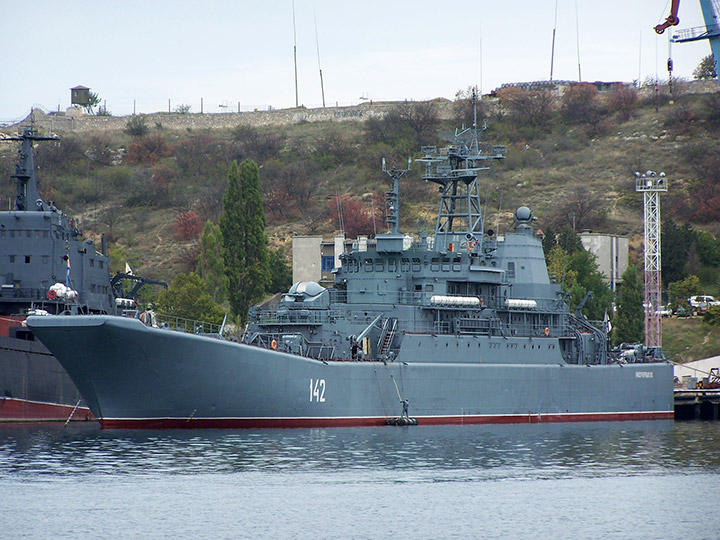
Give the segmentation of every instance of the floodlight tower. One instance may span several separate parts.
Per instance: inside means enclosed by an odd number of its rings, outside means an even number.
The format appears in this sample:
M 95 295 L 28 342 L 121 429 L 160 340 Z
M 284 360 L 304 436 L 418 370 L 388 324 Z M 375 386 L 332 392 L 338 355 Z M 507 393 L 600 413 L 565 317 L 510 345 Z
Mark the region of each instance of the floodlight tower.
M 662 343 L 660 307 L 661 303 L 661 231 L 659 193 L 667 191 L 667 180 L 663 172 L 657 174 L 651 170 L 643 174 L 636 172 L 636 191 L 644 193 L 644 273 L 645 343 L 646 347 L 661 347 Z

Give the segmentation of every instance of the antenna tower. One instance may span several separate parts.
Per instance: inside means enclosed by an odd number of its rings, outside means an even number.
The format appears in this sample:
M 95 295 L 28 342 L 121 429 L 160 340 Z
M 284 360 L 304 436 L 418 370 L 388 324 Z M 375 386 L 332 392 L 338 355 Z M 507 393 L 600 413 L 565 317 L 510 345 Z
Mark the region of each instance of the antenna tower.
M 652 171 L 648 171 L 642 174 L 636 171 L 636 191 L 644 194 L 644 279 L 645 283 L 644 296 L 645 320 L 645 346 L 650 347 L 662 347 L 661 319 L 660 311 L 661 301 L 661 231 L 659 193 L 667 191 L 667 180 L 663 171 L 658 174 Z

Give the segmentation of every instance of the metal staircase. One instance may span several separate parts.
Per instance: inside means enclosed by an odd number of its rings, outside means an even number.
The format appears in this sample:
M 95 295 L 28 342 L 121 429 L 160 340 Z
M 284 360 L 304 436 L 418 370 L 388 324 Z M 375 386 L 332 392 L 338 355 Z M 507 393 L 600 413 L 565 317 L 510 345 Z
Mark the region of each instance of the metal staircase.
M 392 343 L 397 328 L 398 318 L 387 318 L 383 323 L 382 330 L 377 349 L 379 358 L 387 354 Z

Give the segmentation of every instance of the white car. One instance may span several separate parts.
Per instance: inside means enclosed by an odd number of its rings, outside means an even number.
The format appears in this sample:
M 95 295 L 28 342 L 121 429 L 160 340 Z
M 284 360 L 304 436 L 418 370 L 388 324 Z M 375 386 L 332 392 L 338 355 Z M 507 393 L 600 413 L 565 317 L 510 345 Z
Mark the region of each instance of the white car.
M 706 309 L 711 306 L 720 306 L 720 301 L 717 301 L 713 296 L 705 295 L 697 295 L 689 298 L 688 297 L 688 301 L 693 308 Z

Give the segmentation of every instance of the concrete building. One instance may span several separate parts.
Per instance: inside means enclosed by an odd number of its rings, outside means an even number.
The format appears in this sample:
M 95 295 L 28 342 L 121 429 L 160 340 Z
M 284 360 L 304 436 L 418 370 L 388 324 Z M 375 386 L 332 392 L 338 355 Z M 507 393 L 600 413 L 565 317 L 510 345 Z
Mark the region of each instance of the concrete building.
M 606 283 L 608 283 L 611 289 L 615 291 L 617 287 L 622 281 L 621 277 L 628 265 L 628 241 L 627 237 L 608 235 L 588 232 L 584 232 L 579 235 L 585 249 L 597 257 L 597 263 L 600 271 L 604 274 Z
M 351 248 L 353 241 L 345 238 L 343 233 L 330 238 L 323 238 L 322 236 L 296 235 L 292 237 L 293 282 L 304 281 L 314 281 L 326 287 L 334 285 L 333 269 L 340 266 L 340 255 Z M 357 241 L 361 244 L 367 245 L 368 241 L 367 237 L 359 237 Z

